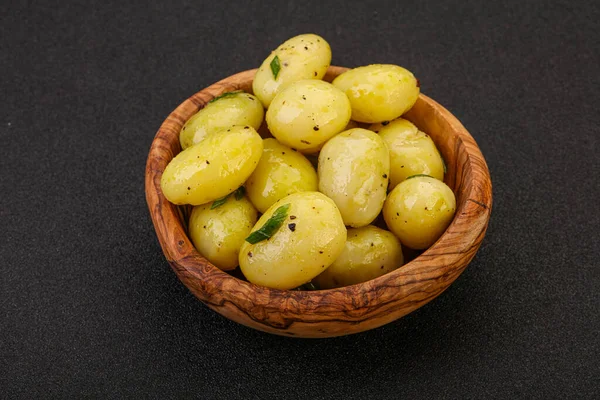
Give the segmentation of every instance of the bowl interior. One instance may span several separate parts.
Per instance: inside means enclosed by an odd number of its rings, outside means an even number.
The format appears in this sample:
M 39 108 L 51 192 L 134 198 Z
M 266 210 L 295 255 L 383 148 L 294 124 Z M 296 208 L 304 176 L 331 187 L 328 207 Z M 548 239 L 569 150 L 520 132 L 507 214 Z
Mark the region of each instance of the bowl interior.
M 455 117 L 433 100 L 422 94 L 413 108 L 403 116 L 432 137 L 443 156 L 448 168 L 445 181 L 455 193 L 457 200 L 457 209 L 454 220 L 437 242 L 417 257 L 400 268 L 381 277 L 364 283 L 336 289 L 313 291 L 282 291 L 257 286 L 239 279 L 214 267 L 195 250 L 187 235 L 187 221 L 191 206 L 177 207 L 167 201 L 160 190 L 160 178 L 166 165 L 180 150 L 178 135 L 183 124 L 212 98 L 222 93 L 233 90 L 250 91 L 256 69 L 231 76 L 199 92 L 181 104 L 163 123 L 152 144 L 146 168 L 146 197 L 157 235 L 166 258 L 182 282 L 201 300 L 214 310 L 233 320 L 256 329 L 287 336 L 314 337 L 338 336 L 367 330 L 392 321 L 427 303 L 441 293 L 460 275 L 479 247 L 485 233 L 491 210 L 491 184 L 487 167 L 479 149 L 471 136 Z M 331 66 L 324 80 L 329 81 L 347 69 Z

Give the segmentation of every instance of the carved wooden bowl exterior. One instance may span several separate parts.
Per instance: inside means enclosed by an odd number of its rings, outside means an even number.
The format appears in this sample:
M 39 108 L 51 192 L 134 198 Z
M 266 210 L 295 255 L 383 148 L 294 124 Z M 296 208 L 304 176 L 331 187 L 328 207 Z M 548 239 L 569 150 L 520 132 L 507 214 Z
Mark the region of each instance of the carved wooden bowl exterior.
M 167 201 L 160 188 L 160 180 L 165 167 L 180 150 L 178 135 L 183 124 L 210 100 L 222 93 L 239 89 L 252 93 L 251 84 L 257 70 L 250 70 L 236 74 L 216 83 L 187 99 L 168 116 L 157 133 L 150 149 L 145 174 L 146 199 L 158 238 L 165 256 L 178 277 L 192 293 L 212 309 L 234 321 L 259 330 L 281 335 L 300 337 L 332 337 L 360 332 L 392 322 L 429 302 L 443 292 L 463 271 L 479 249 L 488 225 L 492 204 L 491 181 L 486 163 L 474 139 L 450 112 L 422 93 L 413 108 L 404 116 L 433 138 L 448 165 L 445 181 L 455 192 L 457 199 L 457 208 L 454 220 L 440 239 L 431 247 L 406 265 L 379 278 L 360 284 L 335 289 L 315 291 L 290 291 L 265 288 L 237 279 L 214 266 L 196 251 L 187 234 L 187 218 L 190 208 L 176 206 Z M 325 78 L 328 82 L 348 69 L 331 65 Z

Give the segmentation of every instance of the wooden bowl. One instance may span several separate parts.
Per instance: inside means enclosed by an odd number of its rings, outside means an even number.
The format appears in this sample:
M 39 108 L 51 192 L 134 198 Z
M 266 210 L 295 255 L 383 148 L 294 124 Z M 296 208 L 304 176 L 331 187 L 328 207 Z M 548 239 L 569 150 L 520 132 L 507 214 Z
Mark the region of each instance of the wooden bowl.
M 453 221 L 437 242 L 413 260 L 396 270 L 376 279 L 360 284 L 334 289 L 314 291 L 299 291 L 277 290 L 258 286 L 236 278 L 212 265 L 194 249 L 186 231 L 188 207 L 178 207 L 167 201 L 161 191 L 160 180 L 165 167 L 180 150 L 178 135 L 183 124 L 210 100 L 221 93 L 240 89 L 252 93 L 251 84 L 257 70 L 249 70 L 229 77 L 214 84 L 192 96 L 175 109 L 162 124 L 153 141 L 147 161 L 145 181 L 146 199 L 159 241 L 166 258 L 179 278 L 192 293 L 212 309 L 234 321 L 259 330 L 281 335 L 301 337 L 332 337 L 360 332 L 389 323 L 415 310 L 441 294 L 464 270 L 479 248 L 487 228 L 492 206 L 491 181 L 486 163 L 474 139 L 450 112 L 430 98 L 421 93 L 414 107 L 404 116 L 432 137 L 449 166 L 444 180 L 455 192 L 457 199 L 457 210 Z M 325 78 L 328 82 L 348 69 L 331 65 Z

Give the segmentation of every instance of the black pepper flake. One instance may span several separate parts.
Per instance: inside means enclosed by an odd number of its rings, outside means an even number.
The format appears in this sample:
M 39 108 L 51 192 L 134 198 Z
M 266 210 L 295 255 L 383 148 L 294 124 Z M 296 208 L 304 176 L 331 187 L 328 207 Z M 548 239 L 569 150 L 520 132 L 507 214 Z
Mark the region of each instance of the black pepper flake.
M 303 49 L 308 50 L 308 47 L 306 46 L 303 47 L 305 48 Z
M 186 130 L 186 126 L 185 125 L 182 129 L 182 130 Z
M 399 213 L 397 211 L 396 215 L 399 216 Z
M 383 174 L 382 177 L 385 179 L 387 179 L 388 175 L 387 177 L 387 174 Z
M 319 251 L 319 254 L 323 254 L 323 251 Z
M 249 129 L 249 126 L 245 126 L 244 129 Z
M 404 168 L 404 165 L 401 165 L 401 168 Z
M 282 155 L 285 155 L 285 153 L 286 152 L 282 151 Z
M 206 164 L 210 164 L 211 163 L 207 160 L 206 159 Z
M 420 88 L 420 83 L 419 79 L 416 79 L 416 86 Z
M 384 269 L 384 268 L 383 264 L 380 268 L 380 269 Z
M 305 95 L 302 95 L 302 99 L 305 100 L 306 100 L 306 99 Z
M 310 142 L 305 140 L 301 140 L 302 143 L 306 144 L 310 144 Z
M 294 232 L 296 228 L 296 224 L 294 223 L 290 223 L 289 225 L 288 223 L 288 228 L 293 232 Z
M 390 122 L 388 121 L 384 121 L 381 123 L 383 126 L 387 126 Z
M 297 218 L 295 215 L 291 215 L 290 218 L 292 220 L 293 220 Z
M 372 246 L 370 247 L 374 247 L 374 243 L 372 241 L 370 245 Z
M 317 76 L 317 71 L 314 71 L 314 76 Z
M 318 126 L 314 126 L 313 129 L 314 131 L 318 131 L 319 129 L 319 127 Z
M 248 257 L 251 257 L 249 258 L 253 257 L 253 256 L 252 252 L 248 252 Z
M 206 225 L 204 225 L 203 228 L 206 229 Z
M 188 191 L 192 189 L 188 186 L 187 189 Z

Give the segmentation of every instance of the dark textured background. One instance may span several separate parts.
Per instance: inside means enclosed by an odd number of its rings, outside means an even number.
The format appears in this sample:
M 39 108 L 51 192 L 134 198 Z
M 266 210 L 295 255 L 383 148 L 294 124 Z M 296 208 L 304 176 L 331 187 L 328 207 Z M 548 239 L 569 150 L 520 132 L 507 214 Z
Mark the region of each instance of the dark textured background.
M 118 1 L 26 5 L 30 2 L 2 2 L 0 19 L 0 398 L 152 397 L 247 398 L 599 398 L 600 337 L 599 202 L 600 7 L 597 3 L 452 1 L 383 2 L 309 1 L 289 0 L 285 2 L 169 2 L 133 5 Z M 367 333 L 327 340 L 295 340 L 259 333 L 226 320 L 197 301 L 176 278 L 161 254 L 145 204 L 143 178 L 147 150 L 161 122 L 182 100 L 211 83 L 236 72 L 257 67 L 270 50 L 289 37 L 306 32 L 321 33 L 331 44 L 336 65 L 353 66 L 377 62 L 401 64 L 416 73 L 424 92 L 449 108 L 475 137 L 488 161 L 494 185 L 494 208 L 488 234 L 475 260 L 455 284 L 435 301 L 399 321 Z

